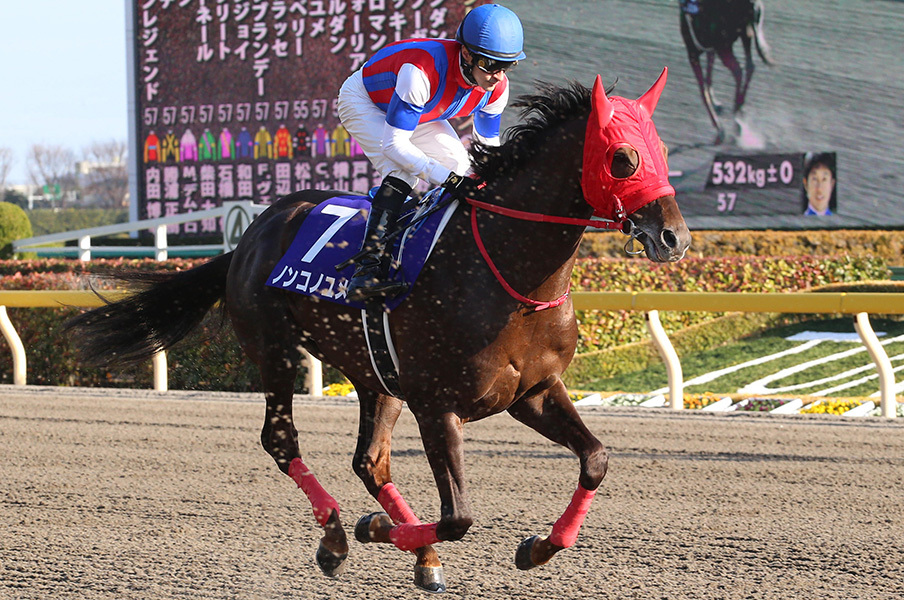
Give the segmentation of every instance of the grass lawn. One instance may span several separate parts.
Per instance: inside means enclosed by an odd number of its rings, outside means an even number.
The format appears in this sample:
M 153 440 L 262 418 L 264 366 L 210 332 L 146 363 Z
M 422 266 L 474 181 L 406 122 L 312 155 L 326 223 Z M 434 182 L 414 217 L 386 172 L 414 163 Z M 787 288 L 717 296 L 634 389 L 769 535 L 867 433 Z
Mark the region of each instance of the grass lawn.
M 697 394 L 702 393 L 725 394 L 744 393 L 762 395 L 786 394 L 795 395 L 823 395 L 829 397 L 868 396 L 879 391 L 878 375 L 870 356 L 856 334 L 852 317 L 810 321 L 764 331 L 756 336 L 711 350 L 680 357 L 686 393 Z M 646 393 L 668 386 L 665 364 L 659 364 L 644 370 L 594 382 L 586 387 L 593 391 L 620 391 L 634 393 Z M 871 324 L 881 342 L 904 335 L 904 322 L 871 318 Z M 853 341 L 793 341 L 786 339 L 806 331 L 841 333 L 851 337 Z M 895 369 L 904 368 L 904 337 L 899 341 L 888 343 L 883 346 Z M 719 376 L 710 375 L 705 382 L 695 383 L 693 379 L 723 371 Z M 760 362 L 732 370 L 728 369 L 752 361 Z

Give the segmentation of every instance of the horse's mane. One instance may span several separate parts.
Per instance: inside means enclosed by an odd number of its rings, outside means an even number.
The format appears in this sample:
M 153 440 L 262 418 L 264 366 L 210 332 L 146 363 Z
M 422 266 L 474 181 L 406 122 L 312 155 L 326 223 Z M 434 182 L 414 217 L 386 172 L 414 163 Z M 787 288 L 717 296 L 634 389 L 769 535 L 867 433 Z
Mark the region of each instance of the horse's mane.
M 573 80 L 564 88 L 547 82 L 537 81 L 535 85 L 537 93 L 520 96 L 511 106 L 521 108 L 521 117 L 523 121 L 507 129 L 504 134 L 504 143 L 499 146 L 487 146 L 474 141 L 470 151 L 473 168 L 476 175 L 483 179 L 492 179 L 504 173 L 510 173 L 531 156 L 542 143 L 548 129 L 568 120 L 589 114 L 590 104 L 590 89 Z

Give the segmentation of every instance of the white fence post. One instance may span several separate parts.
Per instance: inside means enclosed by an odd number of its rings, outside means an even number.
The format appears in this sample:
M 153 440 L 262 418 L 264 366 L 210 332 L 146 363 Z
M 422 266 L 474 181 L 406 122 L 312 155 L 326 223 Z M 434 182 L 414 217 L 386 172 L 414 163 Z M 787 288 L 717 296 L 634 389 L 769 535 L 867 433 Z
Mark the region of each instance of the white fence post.
M 158 392 L 166 392 L 168 389 L 168 378 L 166 352 L 161 350 L 152 356 L 154 389 Z
M 322 364 L 320 360 L 310 354 L 307 350 L 302 350 L 307 362 L 307 369 L 305 381 L 307 390 L 309 394 L 316 396 L 322 395 L 323 389 Z
M 880 343 L 871 326 L 867 312 L 856 313 L 855 320 L 855 328 L 867 350 L 874 362 L 878 372 L 880 385 L 880 393 L 883 416 L 889 418 L 896 418 L 895 380 L 892 365 L 883 347 Z
M 683 374 L 680 361 L 659 319 L 658 310 L 651 310 L 645 313 L 647 324 L 655 345 L 666 366 L 668 377 L 670 406 L 671 410 L 682 410 L 684 406 L 683 391 Z
M 91 261 L 91 237 L 86 235 L 79 238 L 78 241 L 78 260 L 84 262 Z
M 6 306 L 0 305 L 0 330 L 9 345 L 12 352 L 13 366 L 13 384 L 19 386 L 26 386 L 26 356 L 23 344 L 7 314 Z
M 167 224 L 156 225 L 155 232 L 155 261 L 166 261 L 168 256 L 167 247 Z

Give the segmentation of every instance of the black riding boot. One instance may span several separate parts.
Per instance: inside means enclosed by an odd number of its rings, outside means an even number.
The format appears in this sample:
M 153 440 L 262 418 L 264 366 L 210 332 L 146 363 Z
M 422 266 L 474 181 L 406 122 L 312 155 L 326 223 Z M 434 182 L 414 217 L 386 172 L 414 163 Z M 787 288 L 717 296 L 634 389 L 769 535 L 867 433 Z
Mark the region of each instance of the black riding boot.
M 381 240 L 389 228 L 396 222 L 400 209 L 412 188 L 400 179 L 388 175 L 384 180 L 373 201 L 370 213 L 367 221 L 364 240 L 361 248 L 366 254 L 355 262 L 357 266 L 346 293 L 349 301 L 362 301 L 375 296 L 394 296 L 406 289 L 405 283 L 387 280 L 389 263 L 384 258 L 384 246 Z

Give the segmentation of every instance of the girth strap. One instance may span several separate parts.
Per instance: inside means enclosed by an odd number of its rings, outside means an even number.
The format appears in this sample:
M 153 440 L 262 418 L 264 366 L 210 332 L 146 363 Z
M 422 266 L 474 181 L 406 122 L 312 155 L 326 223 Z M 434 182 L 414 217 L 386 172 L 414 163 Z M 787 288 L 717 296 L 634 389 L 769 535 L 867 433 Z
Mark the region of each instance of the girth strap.
M 398 360 L 392 343 L 388 320 L 388 312 L 385 307 L 383 298 L 372 298 L 366 301 L 365 307 L 362 311 L 362 321 L 365 331 L 365 338 L 374 371 L 389 394 L 400 399 L 405 399 L 399 383 Z

